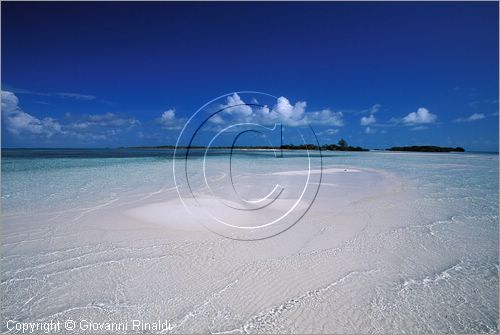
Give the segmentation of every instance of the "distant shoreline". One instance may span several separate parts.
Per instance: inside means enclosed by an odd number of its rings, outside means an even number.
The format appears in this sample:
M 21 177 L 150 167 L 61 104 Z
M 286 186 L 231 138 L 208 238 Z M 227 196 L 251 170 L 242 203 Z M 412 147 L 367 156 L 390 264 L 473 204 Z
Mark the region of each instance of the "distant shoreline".
M 319 146 L 311 144 L 305 144 L 303 145 L 284 145 L 280 147 L 262 146 L 214 146 L 210 148 L 215 149 L 223 149 L 252 150 L 285 150 L 289 151 L 294 150 L 313 150 L 334 151 L 369 151 L 371 150 L 356 146 L 341 146 L 333 144 Z M 167 145 L 165 146 L 142 146 L 124 147 L 119 149 L 175 149 L 176 146 Z M 209 147 L 203 146 L 178 146 L 177 149 L 206 149 Z
M 0 150 L 5 151 L 27 151 L 31 150 L 34 151 L 53 150 L 68 151 L 72 150 L 93 151 L 103 151 L 107 150 L 111 151 L 115 150 L 152 150 L 175 149 L 175 146 L 133 146 L 131 147 L 40 147 L 36 148 L 30 147 L 2 147 Z M 385 153 L 393 152 L 397 153 L 398 152 L 425 152 L 423 151 L 416 151 L 404 150 L 400 151 L 393 149 L 394 150 L 374 148 L 372 149 L 366 149 L 366 151 L 373 152 L 387 152 Z M 499 151 L 464 150 L 464 152 L 471 154 L 494 154 L 498 155 Z M 260 150 L 264 151 L 269 150 L 281 150 L 278 148 L 274 149 L 270 148 L 240 147 L 235 147 L 235 149 L 242 150 Z M 455 153 L 458 151 L 436 151 L 436 153 Z M 287 149 L 283 148 L 284 151 L 303 150 L 305 149 Z M 191 147 L 191 149 L 206 149 L 206 147 Z M 179 149 L 186 149 L 188 146 L 180 146 Z M 231 147 L 226 147 L 224 148 L 213 148 L 216 149 L 228 149 Z M 324 151 L 328 151 L 323 148 L 321 149 Z M 343 151 L 349 151 L 348 149 Z
M 449 147 L 429 146 L 405 146 L 401 147 L 393 147 L 385 150 L 389 151 L 408 152 L 446 152 L 465 152 L 465 149 L 461 147 Z
M 340 146 L 333 144 L 318 146 L 311 144 L 297 146 L 293 145 L 284 145 L 280 148 L 276 148 L 268 146 L 236 146 L 232 147 L 226 146 L 222 146 L 212 147 L 212 149 L 227 149 L 250 150 L 285 150 L 289 151 L 294 150 L 318 150 L 320 149 L 324 151 L 380 151 L 413 152 L 434 152 L 438 153 L 457 152 L 465 152 L 465 149 L 461 147 L 450 147 L 428 146 L 413 146 L 393 147 L 385 149 L 366 149 L 358 146 L 354 147 L 350 146 Z M 136 147 L 128 147 L 125 149 L 175 149 L 175 146 L 138 146 Z M 178 149 L 207 149 L 207 146 L 179 146 Z

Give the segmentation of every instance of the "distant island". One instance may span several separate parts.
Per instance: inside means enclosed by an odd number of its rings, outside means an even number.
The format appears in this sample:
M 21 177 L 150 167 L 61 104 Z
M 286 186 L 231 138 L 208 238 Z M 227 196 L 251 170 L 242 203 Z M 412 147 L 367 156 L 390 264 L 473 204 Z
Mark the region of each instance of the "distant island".
M 227 149 L 266 150 L 311 150 L 334 151 L 349 151 L 360 152 L 369 151 L 371 150 L 357 146 L 350 146 L 344 139 L 340 139 L 337 144 L 327 144 L 319 146 L 314 144 L 303 144 L 299 145 L 289 144 L 285 144 L 280 147 L 266 146 L 213 146 L 212 149 Z M 465 149 L 461 147 L 450 147 L 428 146 L 396 146 L 386 149 L 375 149 L 373 150 L 412 152 L 465 152 Z M 121 149 L 174 149 L 177 147 L 173 145 L 161 145 L 159 146 L 140 146 L 126 147 Z M 206 149 L 206 146 L 178 146 L 177 149 Z
M 340 139 L 337 144 L 330 144 L 321 146 L 322 150 L 333 151 L 369 151 L 369 149 L 366 149 L 359 146 L 349 146 L 345 140 L 344 139 Z
M 344 139 L 340 139 L 337 144 L 327 144 L 320 146 L 312 144 L 304 144 L 300 145 L 288 144 L 282 145 L 281 147 L 263 146 L 235 146 L 231 147 L 227 146 L 215 146 L 211 148 L 216 149 L 257 149 L 261 150 L 265 149 L 270 150 L 274 149 L 277 150 L 281 149 L 286 150 L 320 150 L 318 149 L 329 151 L 369 151 L 369 149 L 366 149 L 359 146 L 349 146 Z M 163 145 L 161 146 L 142 146 L 126 147 L 129 149 L 173 149 L 177 146 L 169 145 Z M 190 146 L 189 149 L 206 149 L 206 146 Z M 183 149 L 187 149 L 187 146 L 180 146 L 177 148 Z
M 461 147 L 449 147 L 427 146 L 405 146 L 403 147 L 393 147 L 386 150 L 391 151 L 399 151 L 418 152 L 465 152 L 465 149 Z
M 337 144 L 326 144 L 319 147 L 319 146 L 312 144 L 295 145 L 291 144 L 283 145 L 280 147 L 285 150 L 318 150 L 320 149 L 326 151 L 370 151 L 366 149 L 359 146 L 349 146 L 344 139 L 340 139 Z

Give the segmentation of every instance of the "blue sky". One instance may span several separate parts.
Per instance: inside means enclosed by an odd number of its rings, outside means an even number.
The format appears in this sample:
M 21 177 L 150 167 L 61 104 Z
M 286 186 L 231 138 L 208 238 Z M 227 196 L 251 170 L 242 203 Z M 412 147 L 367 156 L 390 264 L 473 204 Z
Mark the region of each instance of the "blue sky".
M 160 2 L 138 3 L 28 3 L 2 2 L 2 147 L 110 147 L 140 145 L 174 144 L 183 121 L 209 100 L 226 93 L 244 90 L 265 92 L 286 99 L 269 108 L 276 112 L 302 113 L 303 120 L 314 120 L 313 126 L 322 144 L 337 142 L 341 136 L 351 144 L 372 148 L 419 144 L 462 146 L 469 150 L 498 151 L 498 2 L 414 2 L 346 3 L 342 2 L 300 3 L 174 3 Z

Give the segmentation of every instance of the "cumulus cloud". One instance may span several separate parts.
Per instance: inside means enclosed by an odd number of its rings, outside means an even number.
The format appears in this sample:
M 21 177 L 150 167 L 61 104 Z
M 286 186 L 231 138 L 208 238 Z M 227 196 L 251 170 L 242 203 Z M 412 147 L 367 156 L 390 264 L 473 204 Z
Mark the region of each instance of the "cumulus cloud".
M 182 118 L 177 118 L 176 116 L 176 112 L 174 108 L 172 108 L 163 112 L 160 117 L 156 120 L 161 126 L 164 129 L 174 130 L 181 129 L 186 119 Z
M 2 91 L 1 94 L 2 101 L 1 102 L 2 109 L 4 113 L 10 113 L 20 108 L 18 106 L 19 102 L 19 101 L 17 97 L 14 93 L 7 91 Z
M 485 114 L 481 113 L 474 113 L 468 117 L 464 118 L 458 118 L 453 121 L 455 122 L 470 122 L 480 120 L 485 118 L 486 117 Z
M 105 140 L 128 130 L 140 124 L 139 120 L 124 115 L 111 113 L 97 114 L 90 114 L 77 117 L 68 112 L 64 116 L 64 122 L 62 123 L 55 119 L 50 117 L 39 118 L 22 110 L 20 106 L 18 97 L 12 92 L 6 91 L 1 91 L 2 103 L 2 117 L 5 125 L 8 132 L 17 137 L 26 136 L 30 136 L 43 139 L 47 139 L 56 136 L 61 136 L 83 140 Z
M 437 115 L 431 113 L 428 109 L 421 107 L 422 108 L 418 108 L 417 112 L 412 112 L 410 113 L 402 119 L 402 122 L 409 125 L 428 124 L 434 123 L 437 119 Z
M 380 104 L 375 104 L 370 108 L 362 111 L 361 113 L 370 113 L 368 114 L 370 115 L 361 117 L 360 121 L 360 125 L 363 126 L 368 126 L 376 123 L 377 120 L 374 114 L 375 114 L 380 110 L 381 106 Z M 369 127 L 368 127 L 366 128 L 365 129 L 365 133 L 370 134 L 377 132 L 373 129 Z
M 267 106 L 259 107 L 246 105 L 239 95 L 235 93 L 227 98 L 226 103 L 221 106 L 222 112 L 212 117 L 210 121 L 216 124 L 221 124 L 228 120 L 225 116 L 231 116 L 233 121 L 244 122 L 258 122 L 262 124 L 280 123 L 290 126 L 304 126 L 308 124 L 317 124 L 335 126 L 339 127 L 344 125 L 343 115 L 342 112 L 336 112 L 329 109 L 325 109 L 317 111 L 306 112 L 307 103 L 304 101 L 299 101 L 293 104 L 285 97 L 279 97 L 274 106 Z
M 61 125 L 56 120 L 48 117 L 41 119 L 23 111 L 19 106 L 19 101 L 17 97 L 14 93 L 6 91 L 2 91 L 1 95 L 2 101 L 2 115 L 6 124 L 7 129 L 10 133 L 18 136 L 24 134 L 31 134 L 40 135 L 46 137 L 50 137 L 57 133 L 62 133 Z
M 170 109 L 168 110 L 163 112 L 160 118 L 160 122 L 163 123 L 168 123 L 175 119 L 175 109 Z
M 253 114 L 252 107 L 245 104 L 245 102 L 240 98 L 238 94 L 234 93 L 233 95 L 227 97 L 227 102 L 226 104 L 221 106 L 221 109 L 224 109 L 223 113 L 232 114 L 238 114 L 242 116 L 250 116 Z
M 361 118 L 360 123 L 362 126 L 366 126 L 372 124 L 376 122 L 376 119 L 374 115 L 372 114 L 367 117 L 365 117 L 365 116 Z
M 271 116 L 278 118 L 285 123 L 295 124 L 300 123 L 304 118 L 305 110 L 308 103 L 300 101 L 292 105 L 288 99 L 284 97 L 280 97 L 277 99 L 277 103 L 271 112 Z M 318 115 L 322 112 L 314 112 Z M 313 119 L 317 117 L 312 117 Z

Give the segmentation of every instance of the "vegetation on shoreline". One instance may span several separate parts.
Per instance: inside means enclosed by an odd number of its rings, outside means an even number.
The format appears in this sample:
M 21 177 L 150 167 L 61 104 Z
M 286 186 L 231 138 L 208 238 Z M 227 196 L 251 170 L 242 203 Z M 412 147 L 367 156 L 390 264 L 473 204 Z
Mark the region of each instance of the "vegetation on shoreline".
M 232 147 L 226 146 L 214 146 L 213 149 L 230 149 L 265 150 L 310 150 L 337 151 L 370 151 L 359 146 L 350 146 L 344 139 L 340 139 L 337 144 L 327 144 L 320 146 L 312 144 L 301 144 L 303 145 L 285 144 L 280 147 L 282 148 L 269 146 L 236 146 Z M 403 146 L 399 147 L 392 147 L 384 150 L 389 151 L 420 152 L 465 152 L 465 149 L 461 147 L 450 147 L 428 146 Z M 176 147 L 172 145 L 163 145 L 161 146 L 140 146 L 128 147 L 128 149 L 173 149 Z M 206 149 L 206 146 L 190 146 L 189 149 Z M 187 149 L 187 146 L 179 146 L 180 149 Z
M 236 146 L 232 147 L 226 146 L 217 146 L 211 147 L 214 149 L 232 149 L 230 148 L 239 149 L 266 149 L 270 150 L 274 149 L 279 150 L 279 149 L 288 150 L 320 150 L 318 149 L 329 151 L 368 151 L 370 150 L 357 146 L 349 146 L 345 140 L 341 139 L 337 144 L 327 144 L 320 147 L 316 145 L 312 144 L 304 144 L 300 145 L 288 144 L 282 145 L 281 148 L 277 147 L 267 146 Z M 176 147 L 172 145 L 163 145 L 161 146 L 141 146 L 127 147 L 130 149 L 173 149 Z M 190 146 L 189 149 L 206 149 L 206 146 Z M 177 148 L 183 149 L 187 149 L 187 146 L 180 146 Z
M 461 147 L 449 147 L 427 146 L 405 146 L 403 147 L 393 147 L 386 150 L 391 151 L 400 151 L 419 152 L 465 152 L 465 149 Z
M 322 150 L 333 151 L 369 151 L 369 149 L 366 149 L 359 146 L 349 146 L 345 140 L 344 139 L 340 139 L 337 144 L 332 144 L 324 145 L 322 146 Z

